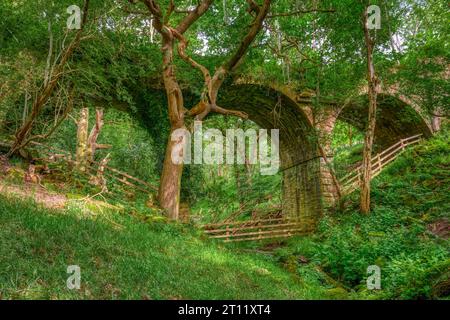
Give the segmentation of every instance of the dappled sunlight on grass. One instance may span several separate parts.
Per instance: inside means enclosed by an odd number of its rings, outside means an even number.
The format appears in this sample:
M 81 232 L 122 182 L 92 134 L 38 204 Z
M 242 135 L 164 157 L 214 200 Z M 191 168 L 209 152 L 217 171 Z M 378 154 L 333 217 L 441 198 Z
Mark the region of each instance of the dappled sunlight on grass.
M 146 223 L 114 211 L 106 210 L 97 215 L 88 214 L 76 206 L 64 211 L 41 208 L 32 203 L 0 197 L 0 219 L 2 226 L 0 233 L 0 253 L 3 258 L 0 262 L 0 290 L 4 298 L 50 298 L 54 299 L 77 298 L 87 299 L 98 298 L 128 298 L 177 299 L 181 298 L 244 299 L 300 299 L 312 296 L 305 293 L 301 284 L 290 274 L 268 259 L 253 255 L 236 253 L 209 240 L 203 242 L 196 237 L 194 231 L 186 227 L 162 223 Z M 79 265 L 82 273 L 82 285 L 80 290 L 71 291 L 66 288 L 66 269 L 68 265 Z M 124 228 L 115 228 L 118 224 Z

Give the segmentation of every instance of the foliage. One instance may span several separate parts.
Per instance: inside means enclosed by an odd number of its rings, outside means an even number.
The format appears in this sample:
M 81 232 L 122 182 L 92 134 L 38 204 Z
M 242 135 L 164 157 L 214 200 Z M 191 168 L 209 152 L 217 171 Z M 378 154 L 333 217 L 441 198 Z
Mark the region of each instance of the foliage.
M 147 224 L 125 215 L 157 220 L 162 218 L 146 205 L 149 195 L 131 194 L 113 180 L 108 180 L 108 201 L 124 209 L 124 214 L 111 213 L 98 217 L 89 217 L 77 208 L 61 214 L 16 201 L 0 198 L 0 284 L 0 293 L 9 298 L 321 298 L 445 298 L 449 264 L 448 241 L 428 231 L 433 224 L 449 220 L 448 130 L 440 136 L 401 157 L 374 181 L 373 214 L 367 217 L 357 215 L 356 194 L 345 200 L 343 209 L 328 215 L 321 222 L 318 235 L 293 240 L 277 250 L 274 258 L 235 253 L 241 249 L 256 249 L 258 245 L 237 245 L 227 249 L 206 241 L 190 228 L 160 223 Z M 76 121 L 81 107 L 89 107 L 92 125 L 95 107 L 105 109 L 105 125 L 98 142 L 112 145 L 111 149 L 98 151 L 96 161 L 110 154 L 110 165 L 153 184 L 159 180 L 169 133 L 168 104 L 161 77 L 160 34 L 152 34 L 151 17 L 141 1 L 135 6 L 126 1 L 91 1 L 88 23 L 80 45 L 68 61 L 64 75 L 39 115 L 31 134 L 45 134 L 56 124 L 63 109 L 72 102 L 69 92 L 73 87 L 73 109 L 69 116 L 45 143 L 74 153 L 76 140 Z M 226 87 L 240 81 L 251 81 L 286 88 L 312 97 L 311 107 L 313 115 L 332 105 L 341 105 L 361 94 L 359 89 L 367 83 L 362 14 L 369 1 L 339 0 L 272 1 L 270 12 L 244 60 L 225 81 Z M 376 31 L 375 68 L 385 86 L 396 85 L 398 93 L 424 108 L 424 116 L 448 115 L 449 86 L 448 77 L 449 53 L 448 6 L 441 0 L 376 0 L 369 3 L 380 5 L 382 12 L 382 29 Z M 43 85 L 51 38 L 53 42 L 53 60 L 75 35 L 66 29 L 67 7 L 75 2 L 71 0 L 0 1 L 0 142 L 8 141 L 24 122 L 34 98 Z M 278 211 L 281 205 L 282 173 L 271 177 L 260 175 L 258 165 L 200 166 L 190 165 L 184 169 L 181 198 L 182 203 L 199 222 L 222 220 L 237 212 L 236 219 L 245 219 Z M 209 11 L 183 35 L 189 42 L 185 52 L 212 72 L 236 51 L 252 19 L 247 10 L 249 1 L 214 1 Z M 361 161 L 362 133 L 339 121 L 331 137 L 335 170 L 340 177 Z M 51 181 L 42 181 L 46 188 L 79 198 L 97 194 L 100 190 L 62 165 Z M 175 54 L 175 68 L 186 108 L 191 109 L 199 100 L 204 84 L 201 74 Z M 78 294 L 64 290 L 65 266 L 69 263 L 82 263 L 87 285 Z M 204 126 L 224 130 L 231 128 L 258 128 L 255 123 L 214 115 L 204 121 Z M 376 293 L 365 290 L 366 267 L 372 263 L 382 266 L 383 290 Z M 175 2 L 180 12 L 194 2 L 181 0 Z M 11 164 L 26 169 L 30 164 L 13 157 Z M 175 26 L 186 14 L 175 12 L 170 18 Z M 20 170 L 13 183 L 22 183 L 24 170 Z M 401 114 L 401 120 L 409 120 L 412 110 Z M 167 8 L 170 0 L 160 0 L 161 7 Z M 367 102 L 364 97 L 358 97 L 364 107 Z M 292 273 L 287 274 L 276 262 Z M 401 107 L 388 101 L 394 109 Z
M 449 134 L 448 130 L 439 136 L 409 151 L 386 169 L 384 173 L 375 179 L 372 192 L 375 204 L 369 217 L 358 214 L 356 194 L 352 196 L 345 210 L 327 215 L 320 223 L 318 234 L 311 237 L 300 238 L 290 241 L 289 246 L 279 252 L 280 257 L 303 255 L 310 259 L 311 263 L 319 265 L 334 278 L 345 286 L 350 288 L 356 297 L 394 299 L 403 299 L 448 298 L 448 270 L 450 265 L 449 240 L 431 232 L 430 226 L 437 222 L 448 223 L 449 201 L 448 193 L 450 178 L 448 149 L 449 145 Z M 378 292 L 367 291 L 365 281 L 367 276 L 366 270 L 369 265 L 379 265 L 382 273 L 382 290 Z M 444 291 L 437 291 L 437 286 L 447 283 Z

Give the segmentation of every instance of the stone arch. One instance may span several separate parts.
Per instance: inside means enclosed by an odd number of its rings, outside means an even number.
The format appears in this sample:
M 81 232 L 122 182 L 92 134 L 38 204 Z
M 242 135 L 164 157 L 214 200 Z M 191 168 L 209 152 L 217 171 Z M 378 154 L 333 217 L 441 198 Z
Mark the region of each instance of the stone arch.
M 331 150 L 330 139 L 337 120 L 342 120 L 363 131 L 367 122 L 367 110 L 368 103 L 367 86 L 360 87 L 358 96 L 343 103 L 331 100 L 322 102 L 322 108 L 312 108 L 312 98 L 314 94 L 301 94 L 287 86 L 268 84 L 238 79 L 232 87 L 236 91 L 230 95 L 237 94 L 227 107 L 240 108 L 250 114 L 251 118 L 256 116 L 260 119 L 252 119 L 263 127 L 267 127 L 268 123 L 264 124 L 264 116 L 269 115 L 276 101 L 281 97 L 284 106 L 283 110 L 289 110 L 284 121 L 287 125 L 285 132 L 280 131 L 280 136 L 292 137 L 293 122 L 301 123 L 305 128 L 300 129 L 302 138 L 293 139 L 285 142 L 286 148 L 295 150 L 300 146 L 304 146 L 305 141 L 304 137 L 314 137 L 314 144 L 309 143 L 310 150 L 297 149 L 297 153 L 284 152 L 284 163 L 298 163 L 306 160 L 297 154 L 314 154 L 316 168 L 312 169 L 316 177 L 320 176 L 319 198 L 323 200 L 323 205 L 333 205 L 339 197 L 336 183 L 328 166 L 324 159 L 317 149 L 319 144 L 331 163 L 333 156 Z M 414 101 L 400 94 L 396 86 L 383 88 L 378 98 L 377 124 L 375 134 L 375 151 L 384 149 L 404 138 L 418 134 L 422 134 L 426 138 L 433 134 L 432 122 Z M 254 114 L 256 107 L 248 107 L 252 104 L 258 104 L 258 99 L 263 99 L 263 108 L 257 111 L 259 115 Z M 284 212 L 298 212 L 298 208 Z M 288 183 L 295 180 L 289 179 L 283 179 Z M 291 196 L 285 192 L 285 199 Z M 316 135 L 311 131 L 316 130 Z M 256 98 L 252 101 L 252 95 Z M 290 159 L 294 153 L 294 159 Z M 295 186 L 289 189 L 294 190 Z M 298 171 L 296 174 L 301 175 Z
M 377 122 L 375 132 L 375 144 L 378 149 L 382 149 L 386 148 L 402 139 L 418 134 L 422 134 L 426 138 L 431 136 L 433 132 L 430 121 L 422 115 L 420 108 L 409 100 L 405 99 L 400 96 L 392 95 L 391 92 L 383 92 L 378 95 L 377 106 Z M 368 96 L 364 93 L 351 101 L 339 110 L 336 119 L 346 122 L 358 129 L 364 131 L 367 121 Z
M 367 93 L 361 90 L 360 95 L 344 104 L 340 104 L 334 101 L 327 101 L 323 108 L 312 109 L 311 96 L 298 94 L 290 89 L 240 81 L 222 89 L 219 99 L 219 106 L 246 112 L 251 120 L 264 129 L 280 129 L 280 152 L 283 177 L 283 215 L 291 217 L 296 217 L 304 222 L 305 230 L 312 230 L 320 215 L 324 205 L 333 205 L 338 197 L 337 187 L 319 149 L 320 145 L 330 161 L 333 155 L 329 153 L 329 141 L 326 137 L 331 135 L 337 120 L 342 120 L 363 131 L 366 125 L 368 100 Z M 390 90 L 379 94 L 378 101 L 377 124 L 375 134 L 375 146 L 380 150 L 386 148 L 402 139 L 421 133 L 426 138 L 432 135 L 431 123 L 422 113 L 419 106 Z
M 283 176 L 283 215 L 298 218 L 302 221 L 306 231 L 313 229 L 322 210 L 322 195 L 320 173 L 320 158 L 316 133 L 307 115 L 297 102 L 285 94 L 272 88 L 254 84 L 237 84 L 222 88 L 218 104 L 225 108 L 243 111 L 249 115 L 249 119 L 253 121 L 264 129 L 280 129 L 280 147 L 281 169 Z
M 430 137 L 433 133 L 431 127 L 431 123 L 423 113 L 418 105 L 402 96 L 397 94 L 397 90 L 391 89 L 382 91 L 378 96 L 377 103 L 377 122 L 375 131 L 374 148 L 374 152 L 378 152 L 396 143 L 400 140 L 417 134 L 421 134 L 426 138 Z M 330 161 L 333 157 L 330 142 L 337 121 L 339 120 L 347 123 L 364 133 L 367 124 L 368 106 L 367 86 L 361 90 L 359 95 L 343 104 L 334 103 L 330 103 L 317 110 L 314 116 L 315 120 L 315 126 L 318 131 L 320 143 L 327 154 Z M 330 172 L 326 172 L 326 168 L 322 170 L 322 189 L 326 190 L 326 197 L 325 202 L 333 205 L 338 197 L 336 186 L 329 181 Z

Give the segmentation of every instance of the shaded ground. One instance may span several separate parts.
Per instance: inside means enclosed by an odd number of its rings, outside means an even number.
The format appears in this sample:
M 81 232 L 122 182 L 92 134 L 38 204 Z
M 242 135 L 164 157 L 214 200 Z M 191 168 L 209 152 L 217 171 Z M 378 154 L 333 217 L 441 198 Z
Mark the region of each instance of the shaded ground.
M 7 199 L 0 195 L 0 284 L 0 296 L 5 299 L 317 299 L 326 297 L 325 287 L 314 284 L 307 278 L 301 278 L 285 270 L 268 256 L 242 253 L 232 248 L 227 248 L 208 240 L 196 230 L 183 226 L 157 222 L 145 223 L 125 214 L 112 211 L 96 216 L 84 214 L 81 210 L 72 208 L 64 211 L 39 208 L 33 203 L 27 203 L 17 199 Z M 78 265 L 81 269 L 81 290 L 70 290 L 66 288 L 67 272 L 68 265 Z

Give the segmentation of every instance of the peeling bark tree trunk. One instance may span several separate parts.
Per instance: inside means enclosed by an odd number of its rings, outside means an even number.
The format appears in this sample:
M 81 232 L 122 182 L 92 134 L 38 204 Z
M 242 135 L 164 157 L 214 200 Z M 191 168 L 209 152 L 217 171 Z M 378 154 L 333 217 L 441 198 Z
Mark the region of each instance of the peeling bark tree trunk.
M 178 220 L 179 214 L 180 195 L 181 189 L 181 180 L 183 168 L 183 164 L 177 164 L 172 161 L 172 154 L 178 142 L 172 140 L 172 133 L 178 129 L 184 128 L 184 111 L 185 113 L 183 98 L 181 89 L 175 77 L 173 61 L 173 55 L 174 39 L 171 31 L 166 26 L 162 26 L 157 29 L 161 30 L 163 38 L 163 79 L 168 100 L 168 105 L 169 117 L 171 129 L 167 144 L 162 173 L 160 181 L 159 196 L 159 203 L 162 208 L 166 210 L 168 217 L 173 220 Z
M 166 15 L 163 17 L 161 8 L 156 0 L 143 0 L 153 18 L 153 27 L 161 34 L 162 38 L 161 48 L 163 55 L 162 61 L 163 69 L 163 78 L 168 104 L 168 110 L 170 125 L 170 134 L 168 139 L 161 177 L 158 196 L 159 204 L 166 212 L 168 219 L 177 220 L 179 216 L 179 211 L 181 184 L 181 180 L 183 168 L 183 164 L 177 164 L 172 161 L 172 154 L 178 141 L 171 141 L 172 133 L 178 129 L 185 128 L 184 121 L 186 110 L 184 106 L 183 98 L 181 89 L 176 79 L 173 61 L 173 54 L 175 41 L 174 34 L 182 35 L 193 23 L 207 11 L 213 0 L 204 0 L 198 4 L 196 8 L 190 12 L 179 24 L 176 28 L 171 28 L 168 24 L 170 16 L 175 9 L 173 2 L 170 2 Z
M 378 81 L 375 71 L 373 59 L 374 42 L 370 35 L 367 22 L 368 20 L 368 15 L 367 10 L 365 10 L 364 17 L 364 30 L 367 53 L 367 69 L 368 91 L 369 100 L 368 117 L 368 122 L 366 130 L 363 154 L 361 187 L 360 200 L 360 209 L 361 213 L 366 214 L 370 213 L 370 186 L 372 170 L 371 169 L 371 157 L 375 132 L 376 120 Z
M 175 141 L 171 141 L 171 137 L 169 135 L 169 140 L 166 148 L 166 152 L 163 167 L 163 169 L 160 181 L 159 198 L 159 203 L 162 208 L 166 210 L 168 217 L 173 220 L 178 220 L 179 216 L 180 195 L 181 189 L 181 180 L 183 169 L 183 164 L 177 164 L 173 163 L 171 156 L 175 146 L 178 143 Z M 174 131 L 172 129 L 171 133 Z

